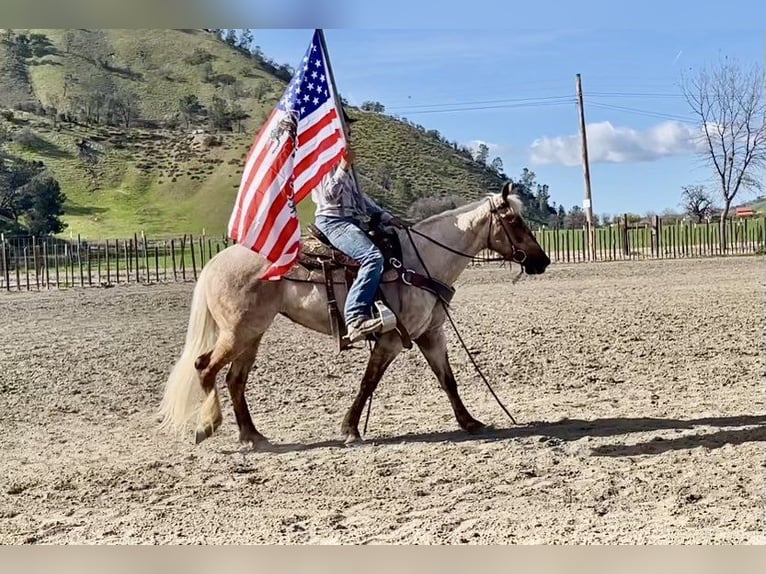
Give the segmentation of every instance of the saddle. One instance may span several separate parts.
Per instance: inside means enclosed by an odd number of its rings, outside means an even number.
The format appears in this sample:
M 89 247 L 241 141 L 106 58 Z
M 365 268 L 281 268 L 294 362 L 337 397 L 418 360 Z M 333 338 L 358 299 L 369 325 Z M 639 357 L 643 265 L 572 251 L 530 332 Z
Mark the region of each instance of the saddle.
M 326 236 L 314 224 L 309 224 L 307 228 L 313 237 L 303 239 L 297 263 L 309 271 L 321 271 L 327 293 L 329 317 L 333 335 L 337 342 L 339 351 L 345 350 L 349 345 L 347 340 L 345 323 L 337 303 L 334 276 L 338 270 L 343 271 L 346 289 L 350 288 L 358 273 L 361 264 L 334 247 Z M 372 219 L 367 234 L 380 251 L 384 259 L 383 274 L 395 268 L 393 263 L 401 261 L 401 246 L 396 233 L 382 229 L 378 219 Z M 413 346 L 408 333 L 396 315 L 397 329 L 402 339 L 404 347 L 408 349 Z M 380 287 L 375 298 L 390 308 Z

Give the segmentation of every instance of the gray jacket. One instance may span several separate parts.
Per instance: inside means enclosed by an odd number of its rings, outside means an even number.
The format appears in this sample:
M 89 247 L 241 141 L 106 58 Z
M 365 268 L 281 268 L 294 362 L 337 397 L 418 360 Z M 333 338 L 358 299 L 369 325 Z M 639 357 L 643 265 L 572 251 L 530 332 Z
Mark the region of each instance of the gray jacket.
M 315 216 L 342 217 L 350 217 L 361 221 L 364 217 L 380 214 L 382 223 L 387 223 L 393 216 L 381 208 L 370 198 L 358 188 L 351 173 L 343 170 L 339 165 L 336 169 L 326 174 L 319 184 L 312 192 L 312 199 L 316 205 Z

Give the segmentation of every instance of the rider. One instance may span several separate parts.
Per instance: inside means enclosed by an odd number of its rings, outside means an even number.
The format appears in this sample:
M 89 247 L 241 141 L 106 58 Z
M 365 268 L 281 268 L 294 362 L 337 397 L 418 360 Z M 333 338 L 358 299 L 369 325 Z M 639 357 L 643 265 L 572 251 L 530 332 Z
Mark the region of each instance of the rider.
M 380 215 L 381 224 L 403 228 L 402 222 L 388 212 L 382 209 L 359 188 L 350 172 L 356 155 L 348 146 L 336 169 L 329 172 L 312 192 L 312 199 L 316 205 L 315 224 L 336 248 L 360 263 L 358 274 L 347 294 L 344 313 L 349 342 L 362 339 L 369 334 L 379 331 L 382 326 L 381 319 L 372 317 L 372 305 L 380 283 L 384 265 L 383 255 L 367 235 L 362 227 L 369 216 Z M 348 116 L 344 108 L 343 113 L 348 128 L 347 139 L 350 142 L 350 124 L 356 121 Z

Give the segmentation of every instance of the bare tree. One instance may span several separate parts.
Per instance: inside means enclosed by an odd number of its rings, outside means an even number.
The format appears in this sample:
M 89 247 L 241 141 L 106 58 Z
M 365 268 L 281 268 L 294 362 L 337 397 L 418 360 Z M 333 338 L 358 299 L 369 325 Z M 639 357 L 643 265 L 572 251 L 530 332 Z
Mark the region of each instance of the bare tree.
M 682 187 L 682 200 L 681 204 L 687 214 L 697 218 L 697 222 L 702 222 L 706 217 L 710 215 L 711 209 L 713 205 L 713 201 L 711 196 L 702 185 L 688 185 Z
M 707 164 L 713 168 L 714 176 L 720 184 L 718 189 L 723 203 L 719 231 L 722 250 L 726 250 L 727 245 L 725 224 L 732 202 L 740 189 L 761 190 L 763 171 L 766 166 L 766 102 L 764 98 L 764 72 L 762 67 L 755 65 L 745 69 L 725 58 L 717 66 L 702 69 L 696 76 L 682 78 L 682 91 L 698 122 L 704 149 L 701 154 Z

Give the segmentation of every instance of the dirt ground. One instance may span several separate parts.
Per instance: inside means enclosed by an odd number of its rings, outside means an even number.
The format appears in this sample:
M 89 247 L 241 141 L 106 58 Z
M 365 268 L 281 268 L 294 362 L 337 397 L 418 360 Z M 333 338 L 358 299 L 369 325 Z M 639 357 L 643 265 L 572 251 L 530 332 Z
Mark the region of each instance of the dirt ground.
M 192 285 L 138 286 L 0 295 L 0 543 L 130 543 L 451 544 L 455 543 L 764 544 L 766 417 L 764 413 L 764 258 L 734 258 L 725 260 L 632 262 L 552 266 L 546 274 L 511 285 L 507 268 L 469 269 L 461 278 L 452 313 L 480 366 L 519 424 L 512 425 L 481 382 L 448 326 L 452 364 L 469 411 L 495 429 L 474 437 L 459 431 L 447 400 L 417 349 L 403 352 L 388 371 L 375 395 L 365 445 L 348 449 L 338 442 L 341 420 L 356 391 L 367 353 L 364 349 L 336 354 L 331 340 L 278 318 L 265 338 L 247 393 L 256 427 L 279 446 L 279 452 L 253 452 L 238 443 L 233 413 L 223 384 L 224 423 L 215 436 L 196 447 L 191 439 L 158 434 L 154 415 L 165 379 L 183 344 Z

